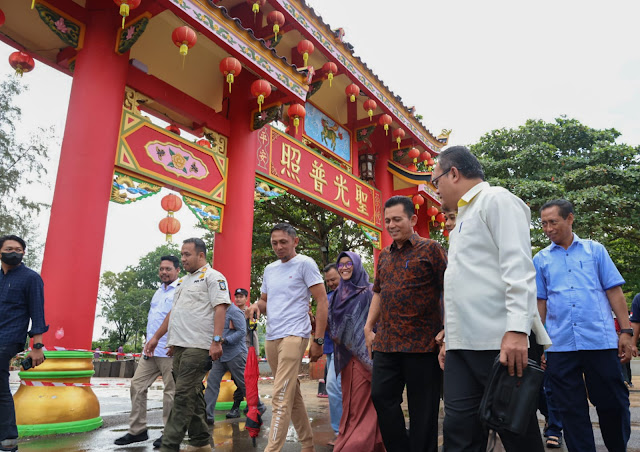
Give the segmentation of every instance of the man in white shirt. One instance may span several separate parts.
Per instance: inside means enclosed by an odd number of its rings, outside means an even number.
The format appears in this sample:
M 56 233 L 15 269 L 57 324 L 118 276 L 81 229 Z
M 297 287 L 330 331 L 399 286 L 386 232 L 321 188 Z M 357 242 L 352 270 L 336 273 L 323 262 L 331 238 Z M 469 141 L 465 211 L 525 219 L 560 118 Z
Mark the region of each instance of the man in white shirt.
M 153 357 L 144 356 L 139 362 L 132 380 L 130 392 L 132 405 L 129 421 L 129 429 L 127 434 L 115 440 L 115 445 L 124 445 L 147 440 L 147 390 L 161 374 L 164 386 L 163 397 L 163 421 L 166 425 L 173 403 L 175 387 L 172 371 L 173 358 L 167 355 L 166 334 L 159 341 Z M 162 283 L 155 293 L 151 301 L 148 317 L 146 338 L 151 338 L 161 326 L 171 309 L 180 268 L 179 258 L 170 255 L 160 257 L 159 277 Z M 153 442 L 154 448 L 159 448 L 162 441 L 162 436 Z
M 181 252 L 182 263 L 187 275 L 179 279 L 176 289 L 172 310 L 158 330 L 145 346 L 145 354 L 152 357 L 159 339 L 168 331 L 167 343 L 171 349 L 174 358 L 173 369 L 176 386 L 173 408 L 167 421 L 161 447 L 161 452 L 177 452 L 188 428 L 192 451 L 211 451 L 210 441 L 211 437 L 206 420 L 203 378 L 211 367 L 211 360 L 215 361 L 222 356 L 222 338 L 227 308 L 231 303 L 225 277 L 207 263 L 205 242 L 198 238 L 184 240 Z
M 290 421 L 292 420 L 302 446 L 302 452 L 310 452 L 314 451 L 312 432 L 305 406 L 302 397 L 298 377 L 301 361 L 307 346 L 311 330 L 309 314 L 309 300 L 311 296 L 317 301 L 315 338 L 310 347 L 310 361 L 315 362 L 323 353 L 324 334 L 326 328 L 328 309 L 327 297 L 322 277 L 316 263 L 309 257 L 297 254 L 295 249 L 299 240 L 295 230 L 290 224 L 280 223 L 271 230 L 271 245 L 279 260 L 270 264 L 265 268 L 260 300 L 247 309 L 245 317 L 250 318 L 261 313 L 266 313 L 268 318 L 265 348 L 269 364 L 274 375 L 274 389 L 272 403 L 272 416 L 268 442 L 265 452 L 276 452 L 281 450 L 285 442 Z
M 501 363 L 507 366 L 510 374 L 521 376 L 528 359 L 528 336 L 533 329 L 541 345 L 549 342 L 537 312 L 535 272 L 531 257 L 530 230 L 530 211 L 524 202 L 503 188 L 490 186 L 484 179 L 484 173 L 478 160 L 465 146 L 454 146 L 442 152 L 432 174 L 432 181 L 445 205 L 458 205 L 457 224 L 450 234 L 449 262 L 444 276 L 445 344 L 440 353 L 444 355 L 444 398 L 445 402 L 444 447 L 446 451 L 486 451 L 488 432 L 481 423 L 478 414 L 479 406 L 495 357 L 499 354 Z M 532 411 L 527 433 L 521 437 L 505 431 L 498 432 L 507 452 L 544 451 L 536 416 Z

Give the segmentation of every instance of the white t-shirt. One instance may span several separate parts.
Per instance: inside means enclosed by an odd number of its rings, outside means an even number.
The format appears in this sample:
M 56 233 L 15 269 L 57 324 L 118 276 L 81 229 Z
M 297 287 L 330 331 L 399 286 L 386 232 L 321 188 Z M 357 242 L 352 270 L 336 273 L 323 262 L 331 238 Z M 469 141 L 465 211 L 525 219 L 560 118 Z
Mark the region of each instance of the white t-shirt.
M 309 303 L 311 296 L 310 287 L 323 283 L 323 279 L 314 260 L 309 257 L 299 254 L 285 263 L 279 260 L 270 264 L 265 268 L 261 292 L 267 294 L 267 325 L 266 340 L 273 340 L 279 339 L 289 336 L 296 336 L 306 338 L 310 336 L 311 326 L 309 316 Z

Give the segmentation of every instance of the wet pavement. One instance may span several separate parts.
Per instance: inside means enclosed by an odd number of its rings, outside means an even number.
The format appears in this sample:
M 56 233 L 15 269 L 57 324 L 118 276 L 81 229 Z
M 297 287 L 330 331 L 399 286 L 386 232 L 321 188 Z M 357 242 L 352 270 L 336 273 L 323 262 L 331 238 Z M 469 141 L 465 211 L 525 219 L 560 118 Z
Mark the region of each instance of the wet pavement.
M 52 452 L 73 451 L 105 451 L 144 452 L 154 450 L 152 446 L 153 441 L 160 436 L 162 429 L 162 383 L 159 379 L 150 389 L 148 395 L 148 426 L 149 440 L 126 446 L 114 446 L 113 441 L 127 432 L 130 407 L 129 390 L 127 386 L 96 387 L 94 391 L 100 400 L 101 412 L 104 422 L 103 427 L 92 432 L 21 439 L 19 450 L 25 452 L 48 451 Z M 269 407 L 263 418 L 264 423 L 255 449 L 245 428 L 244 417 L 229 420 L 225 418 L 226 411 L 216 412 L 212 441 L 215 450 L 228 452 L 261 451 L 265 449 L 271 416 L 270 398 L 272 391 L 271 381 L 264 381 L 259 383 L 259 392 L 263 401 Z M 328 452 L 333 449 L 326 444 L 334 438 L 329 422 L 328 398 L 317 398 L 317 381 L 303 379 L 301 387 L 314 434 L 315 452 Z M 630 390 L 632 435 L 628 447 L 628 452 L 640 452 L 640 389 Z M 283 452 L 301 451 L 294 428 L 290 426 Z M 595 407 L 590 408 L 598 452 L 607 450 L 601 438 Z M 93 378 L 92 383 L 128 383 L 129 379 Z M 633 372 L 640 387 L 640 359 L 633 362 Z M 18 389 L 17 377 L 14 373 L 11 379 L 13 393 Z M 442 409 L 439 430 L 439 445 L 442 445 Z M 504 451 L 499 443 L 495 451 Z M 540 426 L 544 424 L 544 419 L 540 417 Z M 406 414 L 406 401 L 404 407 Z

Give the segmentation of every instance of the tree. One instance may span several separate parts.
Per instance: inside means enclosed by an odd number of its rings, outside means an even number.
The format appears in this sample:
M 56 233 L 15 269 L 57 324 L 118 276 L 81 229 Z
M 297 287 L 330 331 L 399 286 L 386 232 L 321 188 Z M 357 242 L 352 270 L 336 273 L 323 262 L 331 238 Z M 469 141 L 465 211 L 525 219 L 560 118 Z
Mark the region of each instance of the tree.
M 14 103 L 16 97 L 25 89 L 14 76 L 3 80 L 0 86 L 0 200 L 0 235 L 15 234 L 23 237 L 28 244 L 29 251 L 25 257 L 26 263 L 31 266 L 39 266 L 39 254 L 38 250 L 41 246 L 36 237 L 34 217 L 43 209 L 49 207 L 45 204 L 33 201 L 24 195 L 25 188 L 30 185 L 40 183 L 42 177 L 46 172 L 46 164 L 48 160 L 48 151 L 46 141 L 51 139 L 51 132 L 42 130 L 38 133 L 33 135 L 28 143 L 19 141 L 16 136 L 15 127 L 21 120 L 21 110 Z
M 101 315 L 114 327 L 103 327 L 103 334 L 108 335 L 109 345 L 113 348 L 124 345 L 134 338 L 134 348 L 137 349 L 139 336 L 145 334 L 148 312 L 150 308 L 150 303 L 154 293 L 160 285 L 158 270 L 161 256 L 172 255 L 179 257 L 180 253 L 177 244 L 164 244 L 142 257 L 137 266 L 128 266 L 123 272 L 117 273 L 106 271 L 101 278 L 101 286 L 99 298 L 102 305 Z
M 574 231 L 581 237 L 596 240 L 605 246 L 627 283 L 624 287 L 628 297 L 640 291 L 640 231 L 637 226 L 640 222 L 640 193 L 637 187 L 640 181 L 639 148 L 617 143 L 620 133 L 614 129 L 599 130 L 591 128 L 574 119 L 560 117 L 549 123 L 539 120 L 529 120 L 524 125 L 514 129 L 499 129 L 486 134 L 471 149 L 482 163 L 487 179 L 491 184 L 503 186 L 527 203 L 532 211 L 532 243 L 534 254 L 550 243 L 542 231 L 538 211 L 543 204 L 551 199 L 564 198 L 573 203 L 575 211 Z M 508 212 L 496 212 L 496 215 L 504 215 Z

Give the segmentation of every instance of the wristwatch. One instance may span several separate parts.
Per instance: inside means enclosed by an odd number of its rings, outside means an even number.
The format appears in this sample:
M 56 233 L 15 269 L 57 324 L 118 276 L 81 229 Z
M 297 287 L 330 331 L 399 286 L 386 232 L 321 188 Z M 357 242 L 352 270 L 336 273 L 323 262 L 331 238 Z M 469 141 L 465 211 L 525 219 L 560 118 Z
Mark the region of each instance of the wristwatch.
M 222 337 L 217 335 L 213 337 L 213 342 L 222 344 L 223 343 L 223 339 L 221 338 Z
M 620 332 L 621 334 L 624 333 L 628 334 L 632 336 L 633 336 L 634 332 L 632 328 L 629 328 L 625 329 L 621 329 Z
M 320 337 L 321 338 L 315 338 L 313 341 L 317 344 L 322 346 L 323 345 L 325 341 L 324 342 L 324 338 Z
M 34 344 L 33 345 L 33 349 L 42 349 L 44 346 L 44 344 L 40 343 L 36 343 Z

